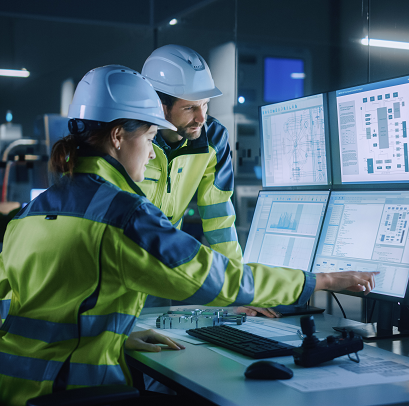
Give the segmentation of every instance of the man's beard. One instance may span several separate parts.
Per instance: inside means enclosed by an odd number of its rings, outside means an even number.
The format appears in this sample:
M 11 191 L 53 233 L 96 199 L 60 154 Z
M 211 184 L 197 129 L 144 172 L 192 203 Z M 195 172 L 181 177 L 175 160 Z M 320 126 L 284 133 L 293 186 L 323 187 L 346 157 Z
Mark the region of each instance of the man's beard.
M 177 127 L 177 133 L 185 139 L 192 140 L 199 138 L 202 130 L 203 124 L 199 124 L 195 123 L 194 125 L 190 124 L 191 125 Z M 199 127 L 199 129 L 193 133 L 187 131 L 192 127 Z

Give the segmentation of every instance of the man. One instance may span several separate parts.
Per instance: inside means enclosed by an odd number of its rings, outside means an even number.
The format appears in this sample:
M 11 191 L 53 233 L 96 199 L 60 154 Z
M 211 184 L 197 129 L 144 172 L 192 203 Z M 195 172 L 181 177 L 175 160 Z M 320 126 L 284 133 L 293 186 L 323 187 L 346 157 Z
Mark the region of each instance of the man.
M 211 73 L 206 62 L 198 53 L 187 47 L 176 45 L 166 45 L 155 50 L 146 60 L 141 73 L 149 79 L 161 99 L 166 119 L 176 126 L 177 132 L 167 129 L 158 131 L 154 145 L 156 158 L 147 165 L 144 182 L 140 186 L 150 201 L 162 210 L 175 227 L 181 228 L 184 213 L 197 191 L 197 204 L 202 223 L 204 235 L 211 248 L 231 259 L 242 259 L 242 252 L 239 244 L 235 227 L 235 212 L 231 201 L 234 179 L 230 147 L 228 143 L 228 131 L 216 119 L 207 115 L 208 105 L 210 98 L 221 96 L 222 92 L 215 86 Z M 169 301 L 149 297 L 146 306 L 162 306 L 169 305 Z M 256 309 L 269 317 L 275 317 L 276 313 L 269 309 Z M 239 309 L 250 315 L 256 315 L 255 308 Z

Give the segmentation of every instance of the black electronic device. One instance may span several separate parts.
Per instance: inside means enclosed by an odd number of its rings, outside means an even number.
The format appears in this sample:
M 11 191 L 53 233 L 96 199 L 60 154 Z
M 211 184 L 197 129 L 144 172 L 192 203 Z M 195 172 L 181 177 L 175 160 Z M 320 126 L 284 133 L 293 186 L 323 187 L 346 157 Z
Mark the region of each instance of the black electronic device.
M 324 308 L 320 308 L 306 304 L 301 306 L 295 305 L 281 305 L 271 308 L 276 312 L 277 312 L 281 314 L 281 316 L 298 316 L 312 314 L 319 314 L 324 312 L 325 310 Z
M 188 334 L 195 337 L 215 344 L 256 359 L 290 355 L 295 347 L 275 340 L 263 337 L 229 326 L 223 325 L 204 327 L 194 329 L 186 330 Z
M 245 374 L 246 378 L 251 379 L 269 380 L 282 379 L 289 379 L 293 377 L 293 371 L 289 368 L 282 364 L 273 361 L 263 360 L 252 363 L 246 369 Z
M 313 316 L 305 316 L 301 317 L 301 330 L 305 336 L 302 346 L 294 349 L 293 352 L 294 360 L 295 364 L 305 367 L 312 367 L 331 360 L 335 358 L 357 352 L 363 349 L 363 341 L 361 337 L 351 332 L 342 331 L 342 335 L 336 336 L 329 335 L 325 340 L 320 340 L 314 335 L 315 331 L 315 325 Z

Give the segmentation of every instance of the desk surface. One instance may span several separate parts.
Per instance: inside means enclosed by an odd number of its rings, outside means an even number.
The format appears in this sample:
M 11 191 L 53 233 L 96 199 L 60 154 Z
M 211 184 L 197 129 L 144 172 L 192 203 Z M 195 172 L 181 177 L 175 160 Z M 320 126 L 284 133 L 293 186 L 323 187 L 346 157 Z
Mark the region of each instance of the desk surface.
M 180 351 L 165 350 L 159 353 L 135 352 L 129 353 L 132 357 L 142 364 L 147 373 L 151 372 L 160 382 L 163 377 L 163 382 L 170 386 L 175 382 L 175 389 L 180 385 L 184 387 L 217 405 L 287 405 L 307 406 L 318 405 L 344 406 L 355 405 L 409 405 L 409 380 L 405 382 L 366 386 L 316 392 L 302 392 L 294 389 L 278 381 L 258 381 L 246 380 L 244 376 L 245 366 L 235 361 L 208 349 L 212 344 L 195 345 L 183 342 L 187 349 Z M 322 339 L 330 334 L 334 334 L 332 326 L 344 326 L 356 323 L 348 320 L 324 314 L 314 316 L 318 338 Z M 409 339 L 404 339 L 400 341 L 384 340 L 367 344 L 372 347 L 376 347 L 406 356 L 409 354 Z M 281 318 L 279 321 L 299 326 L 299 316 Z M 161 314 L 165 308 L 151 308 L 143 312 Z M 166 330 L 160 332 L 166 335 Z M 280 358 L 273 359 L 280 362 Z M 314 368 L 310 368 L 312 374 Z

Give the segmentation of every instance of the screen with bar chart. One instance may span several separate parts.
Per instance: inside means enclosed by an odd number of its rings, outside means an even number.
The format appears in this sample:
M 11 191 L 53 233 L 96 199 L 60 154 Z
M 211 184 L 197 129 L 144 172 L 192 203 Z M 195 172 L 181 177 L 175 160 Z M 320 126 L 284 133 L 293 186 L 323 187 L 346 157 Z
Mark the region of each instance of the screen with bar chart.
M 310 271 L 314 253 L 329 196 L 329 191 L 260 191 L 258 198 L 243 257 L 245 263 L 259 263 L 272 266 L 282 266 Z

